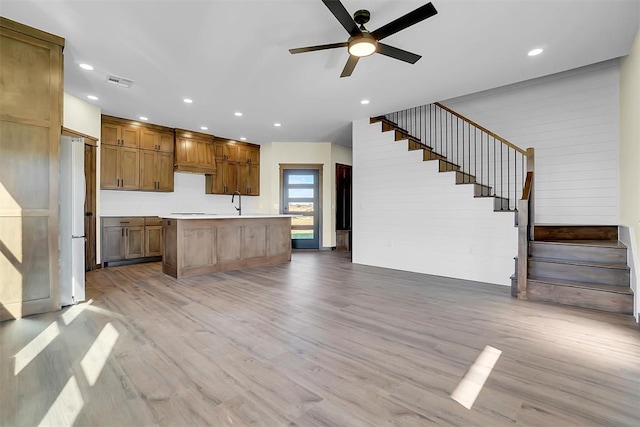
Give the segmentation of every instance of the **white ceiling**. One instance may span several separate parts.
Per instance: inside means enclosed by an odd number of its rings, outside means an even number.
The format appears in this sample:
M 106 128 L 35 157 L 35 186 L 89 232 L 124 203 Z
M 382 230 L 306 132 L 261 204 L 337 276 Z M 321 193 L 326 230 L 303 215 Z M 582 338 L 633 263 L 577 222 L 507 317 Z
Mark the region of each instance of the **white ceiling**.
M 351 78 L 339 78 L 348 55 L 345 49 L 290 55 L 288 48 L 346 41 L 347 33 L 320 0 L 130 1 L 3 0 L 0 9 L 2 16 L 65 37 L 65 91 L 85 100 L 88 93 L 100 97 L 95 103 L 106 114 L 129 118 L 147 116 L 151 123 L 194 130 L 208 125 L 208 133 L 235 139 L 245 136 L 250 142 L 291 141 L 330 141 L 350 146 L 352 120 L 488 89 L 626 55 L 629 51 L 640 20 L 640 0 L 432 0 L 439 14 L 385 39 L 386 43 L 424 56 L 414 66 L 378 54 L 360 60 Z M 427 2 L 423 1 L 342 0 L 350 14 L 361 8 L 371 10 L 371 20 L 366 28 L 373 30 Z M 134 87 L 127 89 L 106 83 L 107 73 L 135 80 Z M 545 47 L 543 55 L 528 57 L 527 52 L 534 47 Z M 94 65 L 95 71 L 82 71 L 77 65 L 84 62 Z M 182 102 L 183 97 L 194 98 L 191 106 Z M 366 107 L 359 103 L 364 97 L 372 101 Z M 234 116 L 235 110 L 245 113 L 239 118 Z M 273 122 L 281 122 L 283 127 L 275 128 Z

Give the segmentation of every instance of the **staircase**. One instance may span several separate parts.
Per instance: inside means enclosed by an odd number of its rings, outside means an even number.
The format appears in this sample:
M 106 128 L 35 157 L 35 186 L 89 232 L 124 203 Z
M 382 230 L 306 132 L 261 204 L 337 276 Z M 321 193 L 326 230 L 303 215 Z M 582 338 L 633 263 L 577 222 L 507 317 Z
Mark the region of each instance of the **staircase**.
M 456 185 L 474 185 L 474 197 L 493 198 L 495 212 L 516 212 L 515 223 L 519 230 L 518 252 L 515 273 L 511 278 L 513 297 L 581 307 L 622 314 L 633 314 L 634 297 L 630 285 L 630 269 L 627 264 L 627 249 L 618 239 L 618 226 L 534 225 L 534 152 L 531 148 L 523 150 L 474 122 L 439 103 L 435 103 L 371 118 L 370 123 L 381 123 L 383 132 L 393 132 L 395 141 L 406 141 L 408 150 L 422 150 L 422 161 L 437 161 L 440 172 L 456 174 Z
M 627 247 L 618 241 L 618 231 L 616 226 L 563 226 L 535 225 L 534 240 L 529 242 L 529 251 L 526 294 L 527 299 L 582 307 L 623 314 L 633 314 L 633 293 L 630 287 L 630 270 L 627 264 Z M 512 278 L 512 287 L 517 287 L 518 265 L 516 260 L 516 272 Z
M 382 122 L 382 132 L 394 132 L 395 141 L 407 141 L 409 151 L 422 150 L 423 154 L 423 161 L 437 161 L 439 164 L 439 172 L 455 172 L 457 185 L 474 185 L 474 197 L 489 197 L 494 199 L 494 212 L 515 212 L 515 208 L 511 210 L 508 198 L 497 195 L 491 186 L 480 183 L 475 175 L 462 171 L 462 166 L 448 160 L 446 156 L 436 152 L 433 147 L 425 144 L 418 138 L 413 136 L 407 131 L 401 128 L 396 124 L 390 120 L 382 116 L 370 118 L 370 124 Z

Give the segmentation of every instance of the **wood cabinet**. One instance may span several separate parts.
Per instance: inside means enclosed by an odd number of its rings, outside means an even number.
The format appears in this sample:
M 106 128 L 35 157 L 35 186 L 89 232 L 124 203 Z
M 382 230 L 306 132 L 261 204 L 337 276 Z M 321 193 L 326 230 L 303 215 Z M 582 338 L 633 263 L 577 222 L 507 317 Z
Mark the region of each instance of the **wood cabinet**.
M 212 174 L 216 172 L 216 164 L 213 140 L 213 136 L 196 132 L 176 129 L 175 159 L 174 164 L 174 170 L 179 171 L 207 174 Z
M 62 120 L 64 39 L 1 17 L 0 19 L 0 188 L 0 321 L 60 309 L 59 254 L 59 153 Z
M 168 153 L 156 151 L 140 150 L 140 181 L 139 189 L 142 190 L 171 192 L 174 188 L 173 159 L 172 153 Z
M 173 132 L 164 132 L 153 130 L 155 129 L 141 128 L 140 149 L 174 153 L 174 136 Z
M 152 124 L 142 123 L 115 117 L 102 115 L 101 175 L 101 189 L 116 190 L 136 190 L 169 192 L 174 190 L 173 168 L 174 134 L 172 129 Z
M 121 123 L 105 122 L 103 118 L 102 127 L 101 144 L 103 144 L 133 148 L 139 148 L 140 142 L 140 130 L 138 127 L 128 124 Z
M 217 166 L 216 175 L 207 175 L 206 179 L 205 190 L 207 194 L 232 194 L 237 190 L 243 195 L 259 195 L 259 189 L 260 169 L 259 165 L 260 159 L 259 153 L 260 147 L 257 145 L 218 138 L 215 139 L 214 146 L 214 150 L 216 157 Z
M 114 146 L 105 144 L 101 146 L 101 189 L 128 190 L 135 190 L 139 189 L 139 171 L 140 167 L 139 150 L 134 148 L 129 148 L 121 146 Z
M 161 219 L 156 217 L 111 217 L 102 219 L 102 261 L 105 266 L 111 262 L 134 260 L 150 257 L 157 257 L 162 255 L 163 234 L 161 222 Z

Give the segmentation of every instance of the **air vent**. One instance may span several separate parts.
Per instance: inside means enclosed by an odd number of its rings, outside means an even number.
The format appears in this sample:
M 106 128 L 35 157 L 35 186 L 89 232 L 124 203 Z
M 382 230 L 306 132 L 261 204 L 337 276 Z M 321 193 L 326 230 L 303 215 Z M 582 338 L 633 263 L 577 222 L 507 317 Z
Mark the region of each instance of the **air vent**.
M 132 86 L 134 82 L 132 80 L 112 75 L 108 75 L 107 78 L 107 82 L 109 83 L 128 88 Z

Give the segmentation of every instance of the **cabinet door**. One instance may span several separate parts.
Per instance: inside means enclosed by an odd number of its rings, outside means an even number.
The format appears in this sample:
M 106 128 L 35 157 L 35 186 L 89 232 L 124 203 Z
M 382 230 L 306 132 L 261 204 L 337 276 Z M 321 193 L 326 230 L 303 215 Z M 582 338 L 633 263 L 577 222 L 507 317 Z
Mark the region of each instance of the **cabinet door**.
M 260 164 L 260 147 L 252 146 L 251 147 L 250 145 L 248 155 L 249 153 L 249 163 L 252 164 Z
M 123 227 L 104 227 L 103 232 L 102 253 L 101 257 L 103 262 L 119 261 L 125 258 L 125 232 Z
M 154 131 L 143 127 L 140 131 L 140 148 L 147 150 L 159 150 L 159 139 L 158 134 Z
M 119 157 L 118 159 L 119 149 L 117 146 L 102 144 L 101 147 L 101 164 L 100 189 L 118 189 L 119 185 Z
M 158 180 L 156 174 L 156 169 L 157 153 L 153 151 L 140 150 L 140 169 L 139 188 L 142 190 L 147 190 L 152 191 L 157 189 L 157 184 Z
M 216 159 L 223 160 L 225 155 L 225 147 L 226 143 L 222 142 L 214 142 L 214 156 Z
M 101 140 L 101 144 L 113 145 L 115 146 L 120 145 L 120 126 L 113 124 L 107 123 L 103 123 L 102 126 Z
M 167 152 L 174 153 L 174 133 L 169 133 L 161 132 L 157 133 L 158 137 L 158 142 L 159 150 L 163 152 Z
M 120 185 L 121 189 L 135 190 L 139 189 L 140 168 L 139 155 L 139 149 L 119 147 L 119 149 Z
M 205 194 L 224 194 L 224 190 L 223 169 L 223 162 L 221 161 L 218 165 L 218 167 L 215 174 L 212 175 L 208 174 L 206 175 L 205 188 Z
M 228 162 L 224 162 L 223 165 L 224 194 L 231 194 L 238 190 L 238 173 L 239 165 L 236 163 Z
M 139 128 L 131 126 L 126 126 L 121 126 L 121 145 L 126 147 L 135 148 L 139 148 L 139 141 L 140 135 Z
M 162 256 L 162 242 L 163 228 L 160 224 L 160 226 L 145 226 L 145 257 L 156 256 Z
M 238 145 L 234 143 L 226 143 L 224 146 L 224 158 L 229 161 L 234 162 L 238 161 Z
M 125 230 L 125 258 L 127 259 L 144 257 L 145 247 L 144 237 L 145 231 L 143 225 L 138 227 L 127 227 Z
M 248 185 L 249 189 L 248 191 L 248 195 L 256 196 L 260 194 L 260 168 L 259 164 L 255 164 L 251 163 L 251 164 L 247 166 L 248 170 Z
M 260 172 L 259 165 L 249 164 L 239 165 L 238 178 L 239 176 L 239 191 L 244 195 L 259 195 L 259 176 Z
M 158 152 L 156 156 L 156 172 L 155 174 L 158 185 L 157 190 L 162 191 L 167 191 L 172 192 L 174 189 L 174 180 L 173 157 L 173 153 Z

